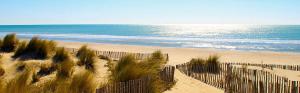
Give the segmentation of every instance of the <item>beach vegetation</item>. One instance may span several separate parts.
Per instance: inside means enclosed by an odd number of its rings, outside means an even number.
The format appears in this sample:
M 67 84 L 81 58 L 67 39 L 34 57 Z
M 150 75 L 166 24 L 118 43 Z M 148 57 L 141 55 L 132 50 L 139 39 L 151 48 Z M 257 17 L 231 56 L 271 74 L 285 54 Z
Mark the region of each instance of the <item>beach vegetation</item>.
M 24 59 L 30 58 L 35 59 L 44 59 L 48 58 L 54 54 L 56 47 L 56 42 L 52 41 L 39 39 L 38 37 L 33 37 L 29 42 L 24 50 L 19 50 L 24 52 L 18 52 L 18 54 L 14 55 L 15 58 L 20 57 Z M 22 49 L 21 47 L 20 49 Z
M 60 47 L 59 49 L 58 47 L 55 53 L 55 54 L 52 59 L 54 63 L 56 63 L 63 62 L 63 61 L 71 59 L 69 51 L 67 51 L 64 47 Z
M 55 68 L 57 69 L 56 77 L 59 78 L 65 79 L 66 78 L 70 78 L 72 75 L 74 71 L 74 68 L 75 64 L 71 57 L 69 52 L 64 49 L 66 48 L 61 47 L 63 48 L 58 48 L 56 51 L 55 56 L 54 54 L 53 59 L 54 65 L 49 65 L 48 63 L 47 67 L 48 66 L 46 71 L 49 70 L 51 71 L 52 70 Z M 51 67 L 49 69 L 49 66 L 53 66 Z
M 14 58 L 18 57 L 22 55 L 22 52 L 23 54 L 26 48 L 27 44 L 27 42 L 26 41 L 22 41 L 18 46 L 13 56 Z
M 82 55 L 86 54 L 87 50 L 88 50 L 87 45 L 84 45 L 80 47 L 76 55 L 77 58 L 78 56 L 78 58 Z
M 75 65 L 73 61 L 70 59 L 66 59 L 65 61 L 64 59 L 61 63 L 60 61 L 58 65 L 57 63 L 57 69 L 56 78 L 62 79 L 66 79 L 71 77 L 74 71 L 74 65 Z
M 3 41 L 0 41 L 3 43 L 0 44 L 1 46 L 1 51 L 4 52 L 11 52 L 15 51 L 15 50 L 17 47 L 17 45 L 19 41 L 16 35 L 17 34 L 12 33 L 14 34 L 8 34 L 4 37 Z
M 0 77 L 4 75 L 5 73 L 5 71 L 1 65 L 0 66 Z
M 70 91 L 68 92 L 73 93 L 95 93 L 97 86 L 95 79 L 94 73 L 90 72 L 92 71 L 86 71 L 85 69 L 85 71 L 79 74 L 74 75 L 70 84 Z
M 215 55 L 210 55 L 207 59 L 197 58 L 195 58 L 191 59 L 188 65 L 188 69 L 193 72 L 198 73 L 206 72 L 213 73 L 219 73 L 220 69 L 219 65 L 220 61 L 219 63 L 219 57 Z
M 89 50 L 85 44 L 84 46 L 82 46 L 79 50 L 77 54 L 76 54 L 79 59 L 78 64 L 80 66 L 84 65 L 87 70 L 94 72 L 95 70 L 95 65 L 97 57 L 94 51 L 90 49 Z
M 151 91 L 151 93 L 159 93 L 163 90 L 165 86 L 164 82 L 160 79 L 160 72 L 164 66 L 166 62 L 162 56 L 159 56 L 163 54 L 162 53 L 158 51 L 155 51 L 149 59 L 143 60 L 139 62 L 139 61 L 135 59 L 133 55 L 127 55 L 123 57 L 114 65 L 111 63 L 107 64 L 109 68 L 110 67 L 112 68 L 108 70 L 111 72 L 110 78 L 111 82 L 125 82 L 131 80 L 137 79 L 145 77 L 150 77 L 151 79 L 149 87 Z
M 33 68 L 28 66 L 27 64 L 24 69 L 24 71 L 23 71 L 7 83 L 6 87 L 5 88 L 5 93 L 30 93 L 30 86 L 32 83 L 34 70 Z
M 40 69 L 37 73 L 38 76 L 40 77 L 48 75 L 54 72 L 56 69 L 55 65 L 49 62 L 43 62 L 41 65 Z
M 211 55 L 211 57 L 210 55 L 206 61 L 207 67 L 207 68 L 211 70 L 207 70 L 210 71 L 212 73 L 219 73 L 220 70 L 219 63 L 220 65 L 219 58 L 217 55 Z

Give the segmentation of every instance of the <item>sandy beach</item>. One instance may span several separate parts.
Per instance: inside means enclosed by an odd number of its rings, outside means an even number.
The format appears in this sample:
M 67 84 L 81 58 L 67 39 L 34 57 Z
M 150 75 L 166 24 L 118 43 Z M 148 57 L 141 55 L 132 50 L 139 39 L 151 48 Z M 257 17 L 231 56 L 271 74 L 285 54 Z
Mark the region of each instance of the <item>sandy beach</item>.
M 169 54 L 169 60 L 168 65 L 174 65 L 184 63 L 188 61 L 192 58 L 198 57 L 205 58 L 211 55 L 216 55 L 220 56 L 220 62 L 242 62 L 253 63 L 276 64 L 300 64 L 300 54 L 296 53 L 278 52 L 269 52 L 247 51 L 225 50 L 208 49 L 196 48 L 177 48 L 167 47 L 145 46 L 124 45 L 108 44 L 91 43 L 73 42 L 66 42 L 58 41 L 58 45 L 70 48 L 78 48 L 83 45 L 86 44 L 91 48 L 95 50 L 117 51 L 130 52 L 135 52 L 150 53 L 156 50 L 160 50 L 164 52 Z M 191 93 L 223 93 L 224 91 L 208 85 L 200 81 L 187 76 L 175 69 L 175 78 L 177 82 L 175 86 L 170 90 L 169 90 L 164 93 L 184 93 L 182 92 Z M 299 79 L 299 74 L 294 71 L 284 70 L 273 70 L 272 74 L 273 73 L 281 74 L 290 78 Z
M 58 45 L 70 48 L 78 48 L 85 44 L 86 44 L 91 48 L 97 50 L 117 51 L 130 52 L 135 52 L 150 53 L 156 50 L 160 50 L 165 53 L 168 53 L 169 55 L 170 60 L 169 60 L 168 64 L 173 65 L 184 63 L 188 61 L 192 58 L 198 57 L 205 58 L 209 56 L 210 55 L 216 55 L 220 56 L 221 63 L 222 62 L 240 62 L 254 63 L 275 64 L 300 64 L 300 55 L 299 53 L 277 52 L 273 52 L 265 51 L 267 52 L 255 51 L 248 51 L 226 50 L 209 49 L 199 48 L 179 48 L 167 47 L 145 46 L 126 45 L 106 44 L 93 43 L 73 42 L 66 42 L 58 41 Z

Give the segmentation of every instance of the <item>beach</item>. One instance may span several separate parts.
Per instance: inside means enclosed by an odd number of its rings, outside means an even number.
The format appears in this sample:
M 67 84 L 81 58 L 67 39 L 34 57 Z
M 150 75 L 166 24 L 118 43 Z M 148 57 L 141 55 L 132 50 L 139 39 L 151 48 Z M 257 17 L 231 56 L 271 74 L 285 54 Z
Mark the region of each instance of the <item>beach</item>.
M 150 53 L 156 50 L 160 50 L 164 53 L 169 53 L 169 60 L 167 64 L 172 65 L 181 64 L 187 62 L 192 58 L 200 57 L 201 58 L 206 58 L 210 55 L 218 55 L 221 62 L 232 62 L 243 63 L 241 62 L 249 63 L 253 63 L 276 64 L 300 64 L 300 54 L 294 53 L 281 52 L 257 51 L 248 51 L 226 50 L 209 49 L 195 48 L 181 48 L 167 47 L 145 46 L 124 45 L 110 44 L 89 43 L 81 42 L 68 42 L 58 41 L 58 46 L 61 46 L 69 48 L 78 48 L 84 45 L 88 45 L 92 49 L 96 50 L 115 51 L 131 52 L 136 53 L 136 52 L 145 53 Z M 224 91 L 220 89 L 208 85 L 200 81 L 187 76 L 175 69 L 175 73 L 176 85 L 172 89 L 165 92 L 166 93 L 184 93 L 182 92 L 191 93 L 223 93 Z M 299 79 L 299 73 L 294 71 L 284 70 L 279 69 L 271 71 L 274 73 L 281 74 L 288 77 L 293 78 Z
M 274 64 L 300 64 L 300 54 L 298 53 L 281 52 L 259 51 L 249 51 L 227 50 L 220 50 L 208 48 L 180 48 L 168 47 L 146 46 L 127 45 L 107 44 L 94 43 L 78 42 L 68 42 L 58 41 L 58 46 L 63 46 L 69 48 L 79 48 L 83 45 L 87 45 L 91 48 L 95 50 L 115 51 L 126 52 L 133 52 L 150 53 L 156 50 L 160 50 L 164 53 L 168 53 L 169 55 L 169 60 L 168 64 L 170 65 L 174 65 L 183 63 L 187 62 L 192 58 L 200 57 L 201 58 L 205 58 L 209 56 L 210 55 L 217 55 L 220 57 L 220 61 L 223 62 L 249 63 L 253 63 Z

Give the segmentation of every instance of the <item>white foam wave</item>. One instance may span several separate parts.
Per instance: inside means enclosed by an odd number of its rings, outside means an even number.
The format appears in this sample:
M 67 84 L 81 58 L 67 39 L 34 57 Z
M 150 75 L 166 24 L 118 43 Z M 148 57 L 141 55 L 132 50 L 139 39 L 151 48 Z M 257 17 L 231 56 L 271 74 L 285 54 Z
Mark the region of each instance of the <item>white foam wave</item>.
M 300 44 L 300 40 L 275 40 L 257 39 L 227 39 L 209 38 L 198 38 L 180 37 L 169 37 L 151 36 L 125 36 L 107 35 L 99 35 L 81 34 L 41 34 L 23 33 L 17 33 L 18 36 L 25 37 L 29 37 L 38 36 L 46 38 L 64 38 L 69 39 L 67 38 L 85 39 L 99 39 L 103 40 L 107 39 L 111 39 L 130 40 L 153 40 L 164 41 L 189 42 L 195 42 L 193 43 L 201 42 L 201 43 L 205 42 L 209 43 L 212 42 L 231 43 L 255 43 L 274 44 Z M 4 36 L 5 35 L 8 33 L 1 32 L 0 35 Z M 204 45 L 195 45 L 198 46 L 206 46 Z

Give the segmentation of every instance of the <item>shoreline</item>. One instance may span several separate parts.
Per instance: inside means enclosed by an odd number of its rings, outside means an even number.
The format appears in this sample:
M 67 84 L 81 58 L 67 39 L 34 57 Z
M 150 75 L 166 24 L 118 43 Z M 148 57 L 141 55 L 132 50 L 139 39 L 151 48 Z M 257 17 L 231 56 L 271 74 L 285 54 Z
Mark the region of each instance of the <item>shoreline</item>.
M 223 62 L 239 62 L 244 63 L 242 62 L 257 63 L 276 64 L 300 64 L 300 53 L 288 52 L 284 52 L 262 51 L 253 51 L 231 50 L 224 50 L 208 48 L 184 48 L 170 47 L 148 46 L 134 45 L 112 44 L 101 43 L 83 42 L 64 41 L 54 40 L 57 42 L 58 46 L 62 46 L 70 48 L 79 48 L 83 45 L 86 44 L 91 48 L 97 50 L 115 51 L 132 52 L 150 53 L 156 50 L 160 50 L 165 53 L 168 53 L 170 61 L 167 63 L 170 65 L 174 65 L 183 63 L 187 62 L 192 58 L 199 57 L 203 58 L 207 58 L 209 55 L 213 55 L 215 54 L 219 56 L 220 56 L 220 61 Z
M 177 48 L 192 49 L 206 49 L 220 51 L 228 51 L 243 52 L 258 52 L 273 53 L 280 53 L 291 54 L 295 54 L 300 55 L 300 52 L 296 52 L 284 51 L 275 51 L 259 50 L 238 50 L 222 49 L 208 48 L 204 48 L 188 47 L 173 47 L 159 46 L 143 45 L 138 45 L 122 44 L 118 44 L 108 43 L 104 43 L 88 42 L 77 41 L 69 40 L 55 40 L 53 41 L 62 42 L 77 43 L 91 43 L 105 45 L 113 45 L 128 46 L 134 46 L 147 47 L 151 47 L 166 48 Z M 26 39 L 29 40 L 31 39 Z

